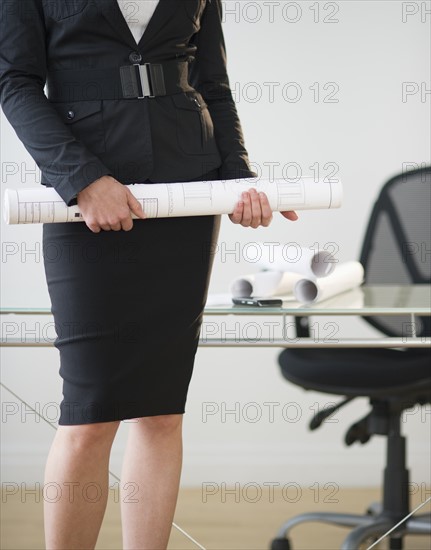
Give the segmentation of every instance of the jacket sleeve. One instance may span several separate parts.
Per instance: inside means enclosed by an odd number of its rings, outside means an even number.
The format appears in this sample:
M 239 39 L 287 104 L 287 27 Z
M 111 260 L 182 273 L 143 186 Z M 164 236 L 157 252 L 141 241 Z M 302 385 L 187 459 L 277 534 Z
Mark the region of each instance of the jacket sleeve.
M 207 0 L 207 5 L 203 13 L 200 24 L 200 30 L 194 35 L 192 42 L 196 47 L 195 57 L 190 65 L 189 76 L 190 84 L 200 93 L 207 104 L 213 123 L 216 142 L 222 158 L 222 165 L 220 169 L 220 178 L 225 179 L 235 179 L 256 177 L 256 173 L 251 170 L 245 145 L 241 125 L 231 91 L 227 71 L 226 50 L 222 26 L 222 5 L 221 0 Z
M 43 173 L 43 182 L 53 186 L 68 206 L 72 204 L 78 192 L 97 179 L 111 171 L 80 142 L 76 140 L 48 100 L 44 92 L 47 68 L 46 43 L 47 39 L 41 0 L 16 0 L 12 2 L 1 2 L 0 13 L 0 102 L 5 115 L 20 139 Z

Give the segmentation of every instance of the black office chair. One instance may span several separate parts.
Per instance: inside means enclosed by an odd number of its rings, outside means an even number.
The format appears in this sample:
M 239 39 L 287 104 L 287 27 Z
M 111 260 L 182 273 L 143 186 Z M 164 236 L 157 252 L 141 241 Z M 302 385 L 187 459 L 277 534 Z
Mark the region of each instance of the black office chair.
M 409 514 L 409 473 L 406 467 L 405 438 L 401 435 L 400 418 L 404 409 L 431 402 L 431 349 L 413 348 L 404 350 L 368 348 L 342 349 L 285 349 L 279 357 L 282 374 L 288 380 L 306 389 L 345 396 L 344 400 L 334 407 L 317 414 L 311 422 L 310 429 L 315 429 L 336 410 L 356 397 L 370 398 L 371 411 L 349 428 L 345 437 L 345 443 L 350 446 L 355 442 L 366 443 L 374 434 L 385 435 L 387 439 L 387 454 L 381 504 L 373 503 L 364 515 L 318 512 L 299 515 L 284 523 L 271 545 L 271 550 L 290 550 L 289 532 L 297 524 L 310 521 L 324 522 L 354 528 L 341 545 L 341 550 L 356 550 L 368 540 L 375 541 Z M 374 206 L 364 241 L 360 260 L 365 269 L 365 283 L 370 284 L 431 284 L 431 166 L 394 177 L 385 184 Z M 403 537 L 408 534 L 431 534 L 431 518 L 429 514 L 410 518 L 388 536 L 390 550 L 403 549 Z M 410 317 L 401 316 L 382 316 L 365 319 L 372 325 L 388 336 L 410 336 L 413 329 Z M 416 322 L 416 333 L 420 336 L 431 336 L 430 316 L 420 316 Z M 297 336 L 309 336 L 306 318 L 297 318 Z

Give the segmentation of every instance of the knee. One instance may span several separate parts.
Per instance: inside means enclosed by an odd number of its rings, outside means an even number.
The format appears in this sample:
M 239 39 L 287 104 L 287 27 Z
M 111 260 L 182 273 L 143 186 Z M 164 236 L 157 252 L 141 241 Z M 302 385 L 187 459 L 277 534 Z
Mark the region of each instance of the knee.
M 107 422 L 67 426 L 59 426 L 58 435 L 67 445 L 69 450 L 81 452 L 90 451 L 92 452 L 96 449 L 105 450 L 111 446 L 120 423 L 118 420 L 114 422 Z
M 147 433 L 153 435 L 165 435 L 176 431 L 181 430 L 183 415 L 181 414 L 169 414 L 167 415 L 161 415 L 138 418 L 134 424 L 137 428 L 143 430 Z

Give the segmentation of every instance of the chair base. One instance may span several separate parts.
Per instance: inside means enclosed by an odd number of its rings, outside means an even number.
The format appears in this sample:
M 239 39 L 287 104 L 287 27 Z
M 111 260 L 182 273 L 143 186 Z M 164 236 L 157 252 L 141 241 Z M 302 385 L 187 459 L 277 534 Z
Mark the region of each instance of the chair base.
M 359 550 L 365 542 L 371 540 L 367 547 L 382 536 L 407 517 L 410 512 L 408 486 L 409 488 L 409 473 L 406 467 L 406 440 L 401 434 L 401 413 L 404 408 L 404 403 L 394 400 L 372 400 L 372 411 L 367 415 L 366 430 L 365 435 L 379 434 L 386 436 L 386 466 L 383 474 L 382 503 L 373 503 L 369 506 L 365 515 L 320 512 L 303 514 L 295 517 L 284 523 L 271 545 L 271 550 L 290 550 L 289 531 L 298 524 L 311 521 L 328 523 L 340 526 L 353 528 L 341 545 L 341 550 Z M 408 535 L 431 535 L 431 516 L 418 515 L 405 521 L 387 537 L 390 550 L 401 550 L 403 546 L 403 536 Z
M 341 550 L 359 550 L 366 541 L 370 545 L 397 524 L 398 520 L 380 512 L 382 508 L 381 504 L 374 503 L 369 506 L 367 515 L 361 515 L 337 513 L 329 513 L 321 512 L 301 514 L 285 522 L 278 532 L 277 537 L 271 542 L 271 550 L 291 550 L 291 545 L 288 536 L 291 529 L 299 524 L 307 522 L 321 522 L 344 527 L 354 528 L 345 539 L 341 546 Z M 388 537 L 390 542 L 390 550 L 402 550 L 402 538 L 407 535 L 431 535 L 431 516 L 417 516 L 409 519 Z

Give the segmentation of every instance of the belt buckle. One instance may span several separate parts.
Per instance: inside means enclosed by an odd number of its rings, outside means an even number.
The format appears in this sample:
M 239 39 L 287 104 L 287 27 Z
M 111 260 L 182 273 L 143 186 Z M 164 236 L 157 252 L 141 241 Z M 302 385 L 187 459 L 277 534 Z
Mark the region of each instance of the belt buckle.
M 142 96 L 138 95 L 138 99 L 142 99 L 146 97 L 154 98 L 156 96 L 152 94 L 153 88 L 151 78 L 150 63 L 145 63 L 143 64 L 134 64 L 136 74 L 139 74 L 139 80 L 142 91 Z

